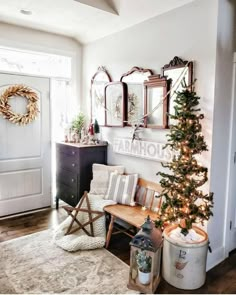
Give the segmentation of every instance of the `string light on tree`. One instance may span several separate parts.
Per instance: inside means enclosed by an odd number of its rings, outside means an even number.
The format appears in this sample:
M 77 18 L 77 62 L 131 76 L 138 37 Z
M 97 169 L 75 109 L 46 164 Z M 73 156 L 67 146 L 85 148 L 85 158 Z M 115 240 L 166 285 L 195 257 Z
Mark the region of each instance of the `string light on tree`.
M 207 146 L 201 131 L 202 129 L 200 122 L 205 116 L 197 113 L 201 110 L 198 108 L 200 96 L 199 98 L 194 91 L 190 91 L 184 80 L 182 83 L 183 91 L 177 92 L 177 96 L 175 100 L 175 111 L 174 115 L 169 115 L 170 118 L 175 120 L 176 124 L 171 126 L 168 136 L 168 142 L 165 147 L 170 146 L 172 150 L 176 151 L 178 155 L 173 157 L 172 162 L 166 164 L 162 164 L 162 166 L 169 169 L 172 173 L 170 174 L 162 172 L 157 173 L 162 177 L 160 182 L 163 189 L 161 196 L 165 196 L 165 201 L 161 208 L 161 213 L 156 221 L 156 227 L 163 227 L 166 222 L 178 222 L 182 232 L 185 236 L 192 227 L 193 223 L 200 222 L 203 224 L 212 214 L 211 208 L 213 207 L 213 193 L 205 194 L 199 189 L 207 180 L 208 169 L 202 165 L 199 165 L 194 155 L 201 154 L 203 151 L 207 151 Z M 200 206 L 196 203 L 197 199 Z

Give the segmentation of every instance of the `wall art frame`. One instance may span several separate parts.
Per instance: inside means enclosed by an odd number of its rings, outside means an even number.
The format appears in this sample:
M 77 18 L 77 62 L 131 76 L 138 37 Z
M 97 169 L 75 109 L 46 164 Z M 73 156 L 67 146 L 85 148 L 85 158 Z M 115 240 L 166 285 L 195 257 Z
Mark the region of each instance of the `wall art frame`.
M 91 79 L 90 93 L 91 111 L 90 109 L 91 117 L 91 123 L 93 123 L 96 118 L 100 126 L 104 126 L 105 124 L 105 85 L 110 82 L 112 81 L 110 74 L 108 72 L 104 66 L 100 66 L 95 73 Z
M 111 82 L 105 85 L 105 126 L 110 127 L 124 127 L 125 125 L 125 121 L 127 120 L 126 116 L 127 98 L 127 86 L 125 83 L 121 82 Z

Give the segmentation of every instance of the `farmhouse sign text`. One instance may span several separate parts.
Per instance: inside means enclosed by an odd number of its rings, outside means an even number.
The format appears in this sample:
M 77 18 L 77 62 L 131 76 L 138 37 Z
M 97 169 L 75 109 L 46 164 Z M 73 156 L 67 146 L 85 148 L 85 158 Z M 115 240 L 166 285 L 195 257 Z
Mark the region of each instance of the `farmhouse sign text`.
M 169 147 L 162 149 L 165 145 L 165 143 L 154 142 L 145 140 L 134 140 L 132 143 L 132 140 L 127 138 L 115 138 L 113 144 L 113 151 L 116 153 L 128 155 L 147 159 L 162 162 L 170 162 L 174 154 L 170 149 Z

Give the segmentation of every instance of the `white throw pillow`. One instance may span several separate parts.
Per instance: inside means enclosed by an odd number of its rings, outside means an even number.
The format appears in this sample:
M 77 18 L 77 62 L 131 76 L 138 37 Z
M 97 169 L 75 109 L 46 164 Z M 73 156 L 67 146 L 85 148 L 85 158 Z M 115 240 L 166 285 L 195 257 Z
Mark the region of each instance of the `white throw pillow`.
M 93 172 L 93 178 L 90 184 L 90 194 L 99 195 L 105 195 L 107 191 L 109 183 L 109 179 L 111 171 L 112 172 L 114 172 L 118 174 L 123 174 L 125 170 L 125 167 L 123 166 L 111 166 L 100 164 L 93 164 L 92 170 Z
M 135 205 L 134 200 L 138 179 L 138 174 L 122 175 L 117 174 L 115 173 L 111 173 L 109 181 L 109 185 L 107 193 L 105 196 L 105 199 L 113 200 L 118 203 L 126 205 L 134 206 Z

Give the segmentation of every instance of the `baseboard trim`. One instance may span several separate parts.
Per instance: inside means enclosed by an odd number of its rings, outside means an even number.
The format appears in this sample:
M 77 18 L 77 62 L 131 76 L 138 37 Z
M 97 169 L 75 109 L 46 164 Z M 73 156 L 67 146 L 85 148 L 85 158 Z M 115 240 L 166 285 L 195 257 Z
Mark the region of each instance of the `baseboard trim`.
M 48 207 L 37 208 L 39 209 L 28 210 L 26 211 L 13 214 L 11 214 L 0 217 L 0 220 L 8 219 L 10 218 L 17 217 L 25 215 L 27 215 L 38 212 L 43 211 L 49 210 L 52 207 L 46 206 Z
M 208 252 L 207 261 L 207 271 L 211 269 L 220 263 L 226 258 L 225 255 L 225 249 L 224 247 L 220 247 L 215 249 L 214 250 L 213 248 L 212 253 Z

